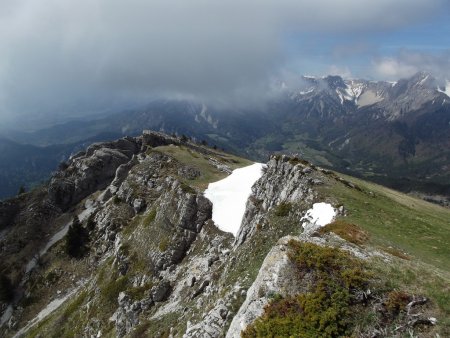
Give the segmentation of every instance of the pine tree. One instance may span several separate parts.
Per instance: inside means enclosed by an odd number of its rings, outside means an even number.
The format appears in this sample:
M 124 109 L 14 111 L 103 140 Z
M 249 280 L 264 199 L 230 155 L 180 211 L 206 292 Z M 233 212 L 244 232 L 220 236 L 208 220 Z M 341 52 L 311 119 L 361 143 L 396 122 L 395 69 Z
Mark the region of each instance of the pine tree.
M 84 250 L 84 244 L 86 237 L 85 231 L 80 222 L 78 217 L 76 215 L 68 230 L 66 237 L 66 252 L 69 256 L 74 257 L 79 257 L 83 254 Z
M 14 293 L 13 292 L 13 288 L 12 284 L 10 280 L 7 276 L 2 273 L 0 273 L 0 301 L 3 302 L 10 302 L 13 298 Z
M 26 190 L 24 186 L 22 184 L 19 188 L 18 193 L 18 195 L 20 195 L 26 192 Z

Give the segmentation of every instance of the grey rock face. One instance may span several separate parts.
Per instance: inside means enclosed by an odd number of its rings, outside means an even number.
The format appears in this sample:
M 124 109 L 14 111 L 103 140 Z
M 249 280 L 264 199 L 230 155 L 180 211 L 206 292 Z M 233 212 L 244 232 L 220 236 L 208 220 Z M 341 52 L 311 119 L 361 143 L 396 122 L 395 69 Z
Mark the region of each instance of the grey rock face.
M 212 212 L 212 207 L 211 202 L 201 195 L 193 194 L 184 192 L 181 187 L 174 192 L 166 192 L 157 200 L 160 201 L 160 213 L 158 217 L 164 220 L 173 230 L 173 234 L 167 249 L 160 254 L 155 254 L 155 264 L 158 269 L 165 269 L 171 265 L 178 263 L 183 259 L 187 251 L 206 221 L 211 218 Z M 173 182 L 177 185 L 176 181 Z
M 139 163 L 137 156 L 133 155 L 132 159 L 128 162 L 124 164 L 122 164 L 117 168 L 114 179 L 111 184 L 112 185 L 116 187 L 119 187 L 121 183 L 125 180 L 128 174 L 132 167 Z
M 145 200 L 140 198 L 136 199 L 135 199 L 133 203 L 133 207 L 136 213 L 138 213 L 142 211 L 145 208 L 146 204 Z
M 118 304 L 119 306 L 115 314 L 115 318 L 116 332 L 117 337 L 123 337 L 132 330 L 133 327 L 139 323 L 139 315 L 142 311 L 141 305 L 140 301 L 134 302 L 131 301 L 130 297 L 123 292 L 121 292 L 118 297 Z
M 252 188 L 252 194 L 247 203 L 246 208 L 241 227 L 236 237 L 235 245 L 238 246 L 244 242 L 255 230 L 257 224 L 264 223 L 264 219 L 269 209 L 283 202 L 288 203 L 302 201 L 306 204 L 311 203 L 314 199 L 316 194 L 312 187 L 315 180 L 313 170 L 308 166 L 296 161 L 289 161 L 289 158 L 285 156 L 279 157 L 275 156 L 270 159 L 267 165 L 264 175 L 258 180 Z
M 223 327 L 229 311 L 225 304 L 224 300 L 219 300 L 212 309 L 206 314 L 201 322 L 194 325 L 189 326 L 182 338 L 206 337 L 204 338 L 217 338 L 222 336 Z
M 141 135 L 142 143 L 142 147 L 151 146 L 151 147 L 155 147 L 172 144 L 176 145 L 180 145 L 180 141 L 176 138 L 163 133 L 148 130 L 144 130 L 142 137 Z
M 152 288 L 151 292 L 152 298 L 154 302 L 161 302 L 166 300 L 170 294 L 171 288 L 170 282 L 163 280 L 157 285 Z
M 104 189 L 113 180 L 116 175 L 116 170 L 119 166 L 128 162 L 140 150 L 140 143 L 137 139 L 129 138 L 125 138 L 114 142 L 95 144 L 91 146 L 87 149 L 86 154 L 73 158 L 69 161 L 67 169 L 57 172 L 52 178 L 48 190 L 49 197 L 52 202 L 64 210 L 77 203 L 90 194 L 98 190 Z
M 306 283 L 304 284 L 298 283 L 296 268 L 290 261 L 287 256 L 287 244 L 290 238 L 288 237 L 280 240 L 277 245 L 273 248 L 266 257 L 263 263 L 256 279 L 250 288 L 247 293 L 246 299 L 232 321 L 226 336 L 228 338 L 239 338 L 242 330 L 256 319 L 262 315 L 264 306 L 268 304 L 272 295 L 278 294 L 285 296 L 299 293 L 305 290 Z
M 49 185 L 48 192 L 49 197 L 52 202 L 63 210 L 66 210 L 93 192 L 103 189 L 112 183 L 117 189 L 125 179 L 129 171 L 139 162 L 135 155 L 145 150 L 147 146 L 154 147 L 162 145 L 175 144 L 179 144 L 178 140 L 162 133 L 152 132 L 145 132 L 142 136 L 136 138 L 126 137 L 112 142 L 98 143 L 92 145 L 87 149 L 85 153 L 80 153 L 70 159 L 67 168 L 58 172 L 53 176 Z

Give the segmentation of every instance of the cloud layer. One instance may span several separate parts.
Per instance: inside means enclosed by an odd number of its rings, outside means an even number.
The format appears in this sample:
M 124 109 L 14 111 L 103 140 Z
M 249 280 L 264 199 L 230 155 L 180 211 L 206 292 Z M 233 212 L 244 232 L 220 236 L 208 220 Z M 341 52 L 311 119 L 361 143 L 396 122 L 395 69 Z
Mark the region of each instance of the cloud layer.
M 445 0 L 384 0 L 372 1 L 350 0 L 317 0 L 313 2 L 304 0 L 189 0 L 127 0 L 37 0 L 0 1 L 0 120 L 13 116 L 29 116 L 26 114 L 62 114 L 110 108 L 127 104 L 143 102 L 154 96 L 178 96 L 220 101 L 256 101 L 269 90 L 266 79 L 279 73 L 292 57 L 283 46 L 285 35 L 299 32 L 313 39 L 316 34 L 337 34 L 341 36 L 378 31 L 388 31 L 422 20 L 427 20 L 446 5 Z M 394 76 L 395 60 L 379 60 L 376 66 L 379 73 Z M 405 68 L 401 73 L 410 73 L 410 68 Z
M 418 51 L 414 51 L 403 49 L 397 55 L 390 57 L 376 58 L 373 63 L 375 72 L 380 77 L 390 80 L 395 80 L 399 78 L 404 78 L 409 77 L 420 71 L 425 71 L 433 74 L 440 80 L 450 79 L 450 49 L 448 50 L 437 53 L 426 53 Z

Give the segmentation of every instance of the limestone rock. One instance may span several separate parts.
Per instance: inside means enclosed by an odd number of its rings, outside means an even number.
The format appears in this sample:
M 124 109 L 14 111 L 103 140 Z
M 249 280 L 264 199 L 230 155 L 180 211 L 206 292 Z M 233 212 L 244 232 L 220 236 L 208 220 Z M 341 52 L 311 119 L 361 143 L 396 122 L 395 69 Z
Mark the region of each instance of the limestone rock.
M 303 284 L 298 282 L 297 271 L 295 265 L 288 260 L 287 251 L 287 244 L 291 237 L 285 237 L 279 241 L 277 245 L 267 255 L 253 284 L 248 291 L 244 302 L 232 321 L 226 336 L 228 338 L 239 338 L 242 330 L 257 318 L 262 315 L 264 307 L 270 301 L 270 297 L 274 295 L 279 294 L 283 296 L 296 294 L 306 290 L 307 283 Z M 303 279 L 307 279 L 306 275 Z
M 113 142 L 94 144 L 87 149 L 86 154 L 76 157 L 70 159 L 67 168 L 56 173 L 52 178 L 49 185 L 48 192 L 50 200 L 56 205 L 65 210 L 95 191 L 103 189 L 110 184 L 116 175 L 116 170 L 119 166 L 129 162 L 132 158 L 140 149 L 139 143 L 136 139 L 130 138 L 124 138 Z
M 313 169 L 299 162 L 291 161 L 285 156 L 273 156 L 268 163 L 263 175 L 255 184 L 252 188 L 252 194 L 248 200 L 241 227 L 236 237 L 235 244 L 237 246 L 241 245 L 245 240 L 255 232 L 257 224 L 263 224 L 268 210 L 273 207 L 283 202 L 286 203 L 302 201 L 304 204 L 312 203 L 315 197 L 315 193 L 311 186 L 315 174 Z

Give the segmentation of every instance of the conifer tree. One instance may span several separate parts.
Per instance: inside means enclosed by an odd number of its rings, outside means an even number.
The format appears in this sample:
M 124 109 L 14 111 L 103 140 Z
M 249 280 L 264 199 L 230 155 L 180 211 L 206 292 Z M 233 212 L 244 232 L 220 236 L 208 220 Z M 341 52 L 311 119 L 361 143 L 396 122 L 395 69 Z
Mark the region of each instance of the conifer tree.
M 66 237 L 66 252 L 69 256 L 74 257 L 80 257 L 83 253 L 84 249 L 85 235 L 85 231 L 80 222 L 78 217 L 75 216 L 68 230 Z
M 13 292 L 13 288 L 12 284 L 10 280 L 5 274 L 1 273 L 0 274 L 0 301 L 3 302 L 10 302 L 13 298 L 14 293 Z

